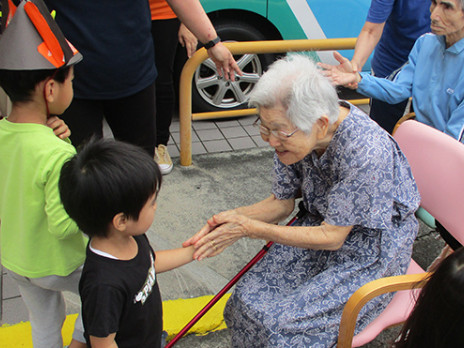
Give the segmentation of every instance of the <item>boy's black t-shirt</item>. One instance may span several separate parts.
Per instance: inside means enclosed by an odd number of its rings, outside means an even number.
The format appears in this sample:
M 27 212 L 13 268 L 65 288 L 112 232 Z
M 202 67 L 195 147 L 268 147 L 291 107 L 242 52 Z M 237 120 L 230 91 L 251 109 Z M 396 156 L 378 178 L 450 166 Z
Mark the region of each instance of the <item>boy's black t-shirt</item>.
M 82 303 L 82 315 L 87 343 L 90 347 L 89 335 L 99 337 L 105 337 L 112 333 L 117 332 L 115 340 L 119 348 L 130 347 L 161 347 L 162 319 L 162 304 L 154 266 L 155 255 L 145 235 L 134 237 L 138 245 L 138 253 L 136 257 L 129 261 L 112 259 L 95 254 L 87 247 L 87 256 L 79 286 Z

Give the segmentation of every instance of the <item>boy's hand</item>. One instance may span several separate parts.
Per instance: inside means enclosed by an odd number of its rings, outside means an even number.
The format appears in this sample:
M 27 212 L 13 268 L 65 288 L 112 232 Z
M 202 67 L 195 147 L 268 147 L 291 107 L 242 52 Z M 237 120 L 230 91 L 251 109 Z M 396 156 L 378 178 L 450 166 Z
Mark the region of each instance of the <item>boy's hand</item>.
M 47 121 L 47 126 L 53 129 L 55 135 L 61 139 L 65 139 L 69 137 L 71 133 L 69 128 L 65 122 L 56 116 L 51 116 Z

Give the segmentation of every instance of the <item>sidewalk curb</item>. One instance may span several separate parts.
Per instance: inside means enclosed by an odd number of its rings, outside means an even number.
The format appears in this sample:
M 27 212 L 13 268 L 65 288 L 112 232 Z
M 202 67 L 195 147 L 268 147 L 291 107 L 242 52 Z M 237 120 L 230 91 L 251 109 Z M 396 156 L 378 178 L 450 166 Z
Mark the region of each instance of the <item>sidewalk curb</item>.
M 164 329 L 168 334 L 168 339 L 172 339 L 213 297 L 213 295 L 186 299 L 168 300 L 163 302 L 163 321 Z M 22 323 L 12 325 L 6 324 L 0 327 L 0 346 L 3 348 L 32 348 L 31 327 L 29 322 L 20 322 Z M 205 335 L 210 332 L 221 330 L 226 328 L 223 316 L 223 311 L 227 300 L 231 294 L 227 294 L 222 298 L 189 330 L 188 334 Z M 64 345 L 68 345 L 71 340 L 74 324 L 78 314 L 67 315 L 62 331 Z

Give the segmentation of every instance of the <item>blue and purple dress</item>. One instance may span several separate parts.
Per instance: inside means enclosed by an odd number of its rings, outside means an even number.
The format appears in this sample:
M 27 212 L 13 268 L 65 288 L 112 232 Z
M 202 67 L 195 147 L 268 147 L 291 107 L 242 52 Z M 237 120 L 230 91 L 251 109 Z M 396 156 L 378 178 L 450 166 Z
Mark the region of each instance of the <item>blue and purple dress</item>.
M 274 243 L 268 253 L 239 282 L 227 304 L 224 314 L 228 326 L 232 332 L 232 347 L 330 347 L 336 344 L 340 320 L 345 303 L 356 290 L 367 282 L 383 277 L 404 274 L 409 264 L 413 242 L 419 229 L 414 213 L 421 200 L 408 162 L 395 141 L 362 111 L 348 104 L 350 114 L 341 122 L 325 152 L 319 157 L 314 151 L 296 164 L 285 166 L 275 155 L 273 193 L 279 199 L 297 198 L 300 191 L 308 214 L 297 224 L 305 226 L 318 226 L 324 221 L 329 224 L 340 226 L 353 226 L 342 247 L 334 251 L 305 249 Z M 391 294 L 371 300 L 362 310 L 358 319 L 357 331 L 363 328 L 382 311 L 391 299 Z

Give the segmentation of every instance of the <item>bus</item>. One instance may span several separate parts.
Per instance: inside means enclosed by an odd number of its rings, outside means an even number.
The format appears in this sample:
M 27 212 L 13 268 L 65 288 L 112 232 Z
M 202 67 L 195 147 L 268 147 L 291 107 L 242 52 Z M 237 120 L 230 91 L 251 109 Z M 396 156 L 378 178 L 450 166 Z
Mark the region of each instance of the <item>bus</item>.
M 365 21 L 371 1 L 367 0 L 200 0 L 222 41 L 250 41 L 273 40 L 317 39 L 357 37 Z M 214 111 L 241 108 L 245 106 L 253 86 L 269 64 L 276 59 L 277 55 L 269 54 L 262 55 L 249 55 L 236 57 L 237 61 L 243 62 L 240 66 L 243 71 L 247 73 L 246 81 L 229 82 L 218 78 L 212 62 L 205 62 L 195 72 L 192 91 L 192 104 L 195 111 Z M 336 64 L 331 51 L 313 52 L 314 58 L 319 61 Z M 353 50 L 343 51 L 343 55 L 349 59 L 353 56 Z M 370 70 L 369 60 L 363 69 Z

